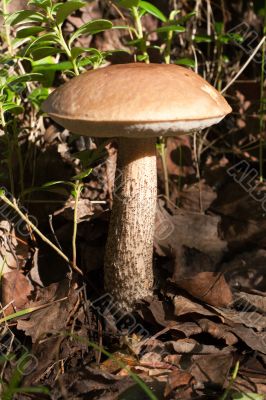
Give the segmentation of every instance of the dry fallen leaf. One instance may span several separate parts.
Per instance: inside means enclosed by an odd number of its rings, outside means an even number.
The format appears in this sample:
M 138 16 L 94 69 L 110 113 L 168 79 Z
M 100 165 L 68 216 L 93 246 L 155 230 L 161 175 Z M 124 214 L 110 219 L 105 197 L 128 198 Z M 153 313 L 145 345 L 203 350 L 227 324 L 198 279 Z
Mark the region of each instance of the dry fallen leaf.
M 174 314 L 179 317 L 183 315 L 195 313 L 200 315 L 209 316 L 213 316 L 217 315 L 206 307 L 187 298 L 183 296 L 175 296 L 173 300 L 174 306 Z
M 195 249 L 209 256 L 212 260 L 214 264 L 221 260 L 224 253 L 227 249 L 227 243 L 219 237 L 219 225 L 221 221 L 221 217 L 214 215 L 209 215 L 189 212 L 185 210 L 175 210 L 176 214 L 172 216 L 163 206 L 163 204 L 160 200 L 157 205 L 155 228 L 155 236 L 154 240 L 156 249 L 159 255 L 166 255 L 179 254 L 182 246 Z
M 201 382 L 205 385 L 209 385 L 211 383 L 218 385 L 223 386 L 224 383 L 229 373 L 233 361 L 233 357 L 231 353 L 224 353 L 226 354 L 216 353 L 218 354 L 199 355 L 195 355 L 191 357 L 190 362 L 191 363 L 190 372 L 197 382 Z
M 211 305 L 218 307 L 226 307 L 232 304 L 233 298 L 231 290 L 229 286 L 226 282 L 224 276 L 221 274 L 216 274 L 212 272 L 206 272 L 208 271 L 199 273 L 191 278 L 187 278 L 179 280 L 175 282 L 179 287 L 185 290 L 190 294 L 196 298 Z
M 56 283 L 44 288 L 39 288 L 35 300 L 28 303 L 26 307 L 38 307 L 47 304 L 47 306 L 31 313 L 27 318 L 19 319 L 17 325 L 17 329 L 24 331 L 26 335 L 31 336 L 33 343 L 37 342 L 42 337 L 44 337 L 48 334 L 61 332 L 66 326 L 68 316 L 77 299 L 77 294 L 74 288 L 70 286 L 69 281 L 66 279 L 58 283 Z
M 176 369 L 170 373 L 168 377 L 168 378 L 164 392 L 164 396 L 167 397 L 171 394 L 172 391 L 178 388 L 178 389 L 188 385 L 194 380 L 192 375 L 188 372 L 184 372 L 178 369 Z
M 25 308 L 26 304 L 28 303 L 29 297 L 33 289 L 33 287 L 30 282 L 28 278 L 19 270 L 14 270 L 3 275 L 1 282 L 1 301 L 3 306 L 10 304 L 10 306 L 5 309 L 5 315 L 8 315 L 14 312 Z

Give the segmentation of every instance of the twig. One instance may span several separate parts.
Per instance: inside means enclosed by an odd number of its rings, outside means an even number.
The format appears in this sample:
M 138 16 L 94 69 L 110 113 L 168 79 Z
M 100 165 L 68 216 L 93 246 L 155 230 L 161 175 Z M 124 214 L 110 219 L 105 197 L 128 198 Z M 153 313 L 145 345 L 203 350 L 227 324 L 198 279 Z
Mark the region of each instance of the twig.
M 221 94 L 222 94 L 227 91 L 227 90 L 236 80 L 239 77 L 249 64 L 257 53 L 263 44 L 266 38 L 266 36 L 264 36 L 261 40 L 260 42 L 254 50 L 253 52 L 246 62 L 235 76 L 225 87 L 226 88 L 222 89 Z
M 72 245 L 72 250 L 73 256 L 72 254 L 73 260 L 73 266 L 76 266 L 76 253 L 77 255 L 76 246 L 77 229 L 78 221 L 78 203 L 80 195 L 83 185 L 82 183 L 77 183 L 76 186 L 75 191 L 75 195 L 74 214 L 73 226 Z
M 22 213 L 15 201 L 11 202 L 4 194 L 1 194 L 0 197 L 4 202 L 16 211 L 23 221 L 25 221 L 40 238 L 51 247 L 68 263 L 78 272 L 82 275 L 83 275 L 82 271 L 75 265 L 73 265 L 69 258 L 52 242 L 33 224 L 27 216 Z

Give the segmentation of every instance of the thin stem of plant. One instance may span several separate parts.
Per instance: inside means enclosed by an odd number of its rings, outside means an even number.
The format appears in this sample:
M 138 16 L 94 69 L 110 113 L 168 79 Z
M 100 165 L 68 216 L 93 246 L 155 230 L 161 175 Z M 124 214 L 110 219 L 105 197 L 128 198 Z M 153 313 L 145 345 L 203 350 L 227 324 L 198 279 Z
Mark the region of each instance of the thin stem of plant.
M 76 248 L 77 228 L 78 222 L 78 204 L 80 195 L 83 185 L 82 183 L 78 182 L 77 181 L 75 188 L 75 196 L 74 213 L 73 226 L 72 245 L 73 261 L 73 266 L 76 266 L 77 251 Z
M 5 23 L 4 22 L 4 27 L 5 31 L 6 41 L 8 49 L 9 54 L 11 55 L 13 54 L 13 50 L 12 45 L 10 33 L 10 26 Z M 8 14 L 8 1 L 6 0 L 2 0 L 2 5 L 4 17 L 6 17 Z
M 240 364 L 239 361 L 237 361 L 231 378 L 227 388 L 226 389 L 224 393 L 220 399 L 221 400 L 226 400 L 228 397 L 230 393 L 232 386 L 233 385 L 235 380 L 236 380 L 239 369 Z
M 196 131 L 193 135 L 193 144 L 194 156 L 196 168 L 196 175 L 198 180 L 199 188 L 199 206 L 201 214 L 203 212 L 202 193 L 201 182 L 200 171 L 199 162 L 200 162 L 199 158 L 197 142 L 197 135 Z
M 264 43 L 266 39 L 266 34 L 261 40 L 257 46 L 254 50 L 251 55 L 242 67 L 232 80 L 227 84 L 221 92 L 221 94 L 225 93 L 228 89 L 237 79 L 243 72 L 249 64 L 253 59 Z
M 164 182 L 165 194 L 167 201 L 168 201 L 170 197 L 169 182 L 168 172 L 167 168 L 166 155 L 166 143 L 167 143 L 165 138 L 161 138 L 160 149 L 161 158 L 162 162 L 163 172 Z
M 66 255 L 52 242 L 33 224 L 30 220 L 20 209 L 15 200 L 11 201 L 3 194 L 1 194 L 0 199 L 1 199 L 8 205 L 18 213 L 18 214 L 24 222 L 29 225 L 34 232 L 46 243 L 57 252 L 58 256 L 59 255 L 68 263 L 78 272 L 82 275 L 83 275 L 82 271 L 75 265 L 72 264 L 72 263 Z
M 144 37 L 143 30 L 143 29 L 140 16 L 138 11 L 138 7 L 132 7 L 132 15 L 134 19 L 136 31 L 137 31 L 137 37 L 141 42 L 141 46 L 140 44 L 142 54 L 145 58 L 145 62 L 148 63 L 149 63 L 149 56 L 147 52 L 146 45 L 146 41 Z
M 263 156 L 265 140 L 264 139 L 265 121 L 264 117 L 265 117 L 264 113 L 265 109 L 264 88 L 265 72 L 265 59 L 266 43 L 264 39 L 262 50 L 261 72 L 260 83 L 260 132 L 259 153 L 259 170 L 260 182 L 262 183 L 264 179 L 263 169 L 264 163 Z M 264 26 L 263 30 L 265 36 L 266 34 L 266 0 L 264 2 Z

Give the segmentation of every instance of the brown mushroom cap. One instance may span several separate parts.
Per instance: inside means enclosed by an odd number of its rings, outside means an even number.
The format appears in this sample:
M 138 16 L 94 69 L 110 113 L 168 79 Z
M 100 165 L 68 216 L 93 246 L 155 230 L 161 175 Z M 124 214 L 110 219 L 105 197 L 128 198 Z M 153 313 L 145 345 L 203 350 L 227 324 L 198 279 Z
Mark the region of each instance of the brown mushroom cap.
M 53 92 L 43 104 L 43 110 L 57 122 L 74 133 L 93 136 L 111 137 L 120 136 L 131 137 L 170 136 L 195 129 L 202 129 L 220 121 L 224 116 L 232 111 L 224 97 L 205 80 L 191 70 L 175 65 L 134 63 L 117 65 L 86 72 L 71 80 Z

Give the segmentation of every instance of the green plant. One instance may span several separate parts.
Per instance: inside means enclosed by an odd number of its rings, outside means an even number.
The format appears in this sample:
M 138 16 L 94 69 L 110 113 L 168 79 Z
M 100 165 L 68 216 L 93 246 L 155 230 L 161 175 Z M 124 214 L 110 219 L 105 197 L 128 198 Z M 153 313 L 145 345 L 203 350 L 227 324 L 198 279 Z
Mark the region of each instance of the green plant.
M 2 388 L 1 393 L 1 400 L 12 400 L 16 394 L 42 394 L 49 395 L 50 393 L 49 389 L 43 386 L 34 386 L 30 387 L 22 386 L 21 385 L 25 371 L 27 367 L 27 358 L 22 354 L 18 360 L 17 359 L 16 365 L 12 372 L 11 376 L 8 383 L 6 383 L 0 378 L 0 383 Z M 2 361 L 6 361 L 6 357 L 4 357 Z M 13 359 L 12 355 L 11 356 Z
M 220 400 L 226 400 L 229 396 L 233 385 L 237 377 L 240 365 L 239 361 L 237 361 L 234 368 L 232 375 L 229 382 L 228 386 L 221 397 Z
M 16 37 L 13 42 L 13 47 L 22 48 L 21 56 L 31 62 L 33 70 L 51 71 L 60 70 L 78 75 L 83 68 L 89 64 L 96 67 L 102 63 L 104 59 L 104 54 L 94 48 L 86 48 L 74 45 L 80 36 L 89 35 L 93 35 L 108 29 L 112 28 L 112 23 L 104 19 L 92 20 L 83 25 L 67 38 L 63 34 L 62 27 L 65 21 L 70 14 L 78 10 L 87 3 L 75 0 L 70 0 L 65 3 L 58 3 L 51 0 L 32 0 L 27 4 L 35 6 L 38 11 L 28 10 L 23 10 L 10 14 L 6 19 L 5 24 L 16 27 Z M 67 57 L 68 62 L 48 62 L 47 57 L 57 55 Z M 40 65 L 35 62 L 41 60 L 45 60 Z
M 35 6 L 35 10 L 22 10 L 8 14 L 8 0 L 2 0 L 2 14 L 5 18 L 4 30 L 1 34 L 7 44 L 7 49 L 0 58 L 0 125 L 4 133 L 0 138 L 2 145 L 2 158 L 1 163 L 3 167 L 7 166 L 10 186 L 12 193 L 24 192 L 24 177 L 27 156 L 23 158 L 20 142 L 20 134 L 26 124 L 28 111 L 33 114 L 34 121 L 42 117 L 37 115 L 42 101 L 48 96 L 49 92 L 48 88 L 53 85 L 55 71 L 60 71 L 72 75 L 78 75 L 87 64 L 95 68 L 104 62 L 105 56 L 110 53 L 101 52 L 94 48 L 86 48 L 76 45 L 80 36 L 96 34 L 112 27 L 112 22 L 103 19 L 90 21 L 83 25 L 66 39 L 63 34 L 62 27 L 67 17 L 73 12 L 85 5 L 86 3 L 72 0 L 62 3 L 43 0 L 33 0 L 28 3 Z M 15 185 L 13 160 L 15 156 L 18 160 L 20 180 L 20 189 Z M 39 82 L 38 86 L 34 82 Z

